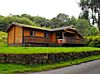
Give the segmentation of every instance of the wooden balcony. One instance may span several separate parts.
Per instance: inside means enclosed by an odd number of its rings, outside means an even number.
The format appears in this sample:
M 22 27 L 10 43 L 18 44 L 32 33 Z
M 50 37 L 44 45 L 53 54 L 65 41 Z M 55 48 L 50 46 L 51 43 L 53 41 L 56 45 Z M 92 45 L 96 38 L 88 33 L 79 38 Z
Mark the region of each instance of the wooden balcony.
M 24 42 L 27 43 L 49 43 L 50 40 L 48 39 L 50 38 L 40 37 L 29 36 L 25 36 L 24 38 Z
M 85 40 L 84 39 L 80 39 L 72 37 L 64 37 L 64 43 L 73 44 L 85 44 Z

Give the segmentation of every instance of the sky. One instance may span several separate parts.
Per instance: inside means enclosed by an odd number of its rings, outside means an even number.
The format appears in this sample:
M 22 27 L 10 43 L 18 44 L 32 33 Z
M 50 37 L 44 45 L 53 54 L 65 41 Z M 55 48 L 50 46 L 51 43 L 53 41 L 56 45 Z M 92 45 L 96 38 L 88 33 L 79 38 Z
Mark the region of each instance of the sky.
M 63 13 L 68 15 L 71 16 L 75 16 L 77 18 L 78 16 L 81 11 L 81 10 L 78 5 L 78 2 L 81 0 L 0 0 L 0 15 L 6 16 L 10 14 L 16 15 L 27 14 L 34 16 L 40 16 L 50 19 L 57 16 L 59 13 Z

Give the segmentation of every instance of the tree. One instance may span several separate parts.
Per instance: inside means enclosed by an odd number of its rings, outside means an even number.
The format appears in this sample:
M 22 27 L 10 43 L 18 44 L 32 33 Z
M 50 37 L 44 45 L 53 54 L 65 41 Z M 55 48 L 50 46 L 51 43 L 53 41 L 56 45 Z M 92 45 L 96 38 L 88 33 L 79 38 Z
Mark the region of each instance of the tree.
M 59 13 L 56 18 L 63 22 L 67 22 L 69 20 L 69 16 L 63 13 Z
M 51 19 L 51 22 L 52 26 L 51 24 L 52 28 L 53 28 L 65 26 L 68 26 L 70 21 L 70 20 L 69 16 L 63 13 L 59 13 L 57 16 Z
M 73 15 L 70 19 L 70 20 L 69 24 L 71 25 L 75 25 L 73 26 L 77 25 L 77 20 Z
M 85 17 L 85 19 L 93 19 L 92 25 L 93 24 L 97 23 L 97 27 L 98 27 L 100 33 L 100 0 L 80 0 L 80 3 L 79 4 L 83 12 L 83 15 L 87 15 Z M 90 17 L 89 18 L 89 16 L 90 16 Z
M 70 26 L 72 24 L 81 34 L 85 36 L 89 36 L 96 35 L 98 31 L 97 28 L 89 24 L 91 23 L 87 22 L 89 21 L 85 19 L 76 19 L 73 15 L 70 19 Z
M 10 16 L 6 16 L 8 17 L 2 17 L 0 20 L 0 31 L 6 31 L 7 27 L 13 22 L 22 23 L 22 24 L 31 25 L 37 26 L 37 24 L 36 24 L 27 18 L 23 17 L 19 18 L 21 17 Z
M 30 19 L 30 20 L 38 24 L 39 24 L 40 27 L 49 27 L 50 25 L 50 20 L 43 17 L 37 16 L 35 16 Z
M 40 26 L 41 27 L 50 27 L 50 20 L 43 17 L 37 16 L 32 16 L 27 14 L 23 14 L 19 17 L 23 17 L 27 18 L 33 22 L 34 22 Z
M 92 33 L 90 29 L 91 29 L 91 26 L 90 26 L 88 21 L 84 19 L 77 19 L 76 22 L 75 26 L 78 31 L 84 36 L 88 36 L 92 35 Z
M 52 18 L 51 21 L 51 27 L 54 28 L 61 27 L 62 25 L 62 21 L 56 18 Z

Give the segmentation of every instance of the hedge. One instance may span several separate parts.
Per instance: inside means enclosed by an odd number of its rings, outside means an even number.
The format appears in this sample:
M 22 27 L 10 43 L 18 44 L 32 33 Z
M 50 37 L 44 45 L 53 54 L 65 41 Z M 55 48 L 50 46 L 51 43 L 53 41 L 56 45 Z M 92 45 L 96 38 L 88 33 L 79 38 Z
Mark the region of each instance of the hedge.
M 88 36 L 90 37 L 86 37 L 86 45 L 89 46 L 96 47 L 100 47 L 100 36 Z

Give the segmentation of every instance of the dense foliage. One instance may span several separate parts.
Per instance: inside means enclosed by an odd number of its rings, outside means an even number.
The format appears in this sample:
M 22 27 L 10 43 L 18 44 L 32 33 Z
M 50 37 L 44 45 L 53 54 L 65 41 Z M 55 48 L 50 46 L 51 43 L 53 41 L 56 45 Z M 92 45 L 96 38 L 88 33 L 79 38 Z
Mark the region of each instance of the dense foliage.
M 0 46 L 6 46 L 7 44 L 7 33 L 3 32 L 0 31 Z
M 33 16 L 26 14 L 19 15 L 15 15 L 5 16 L 7 17 L 3 16 L 0 16 L 0 31 L 6 31 L 7 27 L 13 22 L 16 22 L 28 25 L 32 25 L 37 26 L 49 28 L 55 28 L 59 27 L 72 25 L 83 35 L 88 36 L 93 35 L 97 35 L 98 31 L 96 27 L 90 25 L 90 24 L 87 20 L 83 19 L 76 19 L 76 18 L 72 16 L 73 17 L 69 17 L 68 15 L 61 13 L 59 14 L 55 17 L 51 19 L 47 19 L 43 17 L 37 16 Z
M 13 16 L 9 16 L 5 17 L 4 16 L 0 17 L 0 31 L 6 31 L 7 27 L 13 22 L 15 22 L 24 24 L 33 25 L 37 25 L 35 23 L 28 19 L 24 17 L 20 17 L 20 18 L 16 16 L 17 17 Z
M 80 0 L 80 3 L 79 4 L 83 12 L 81 16 L 83 16 L 80 18 L 84 18 L 90 21 L 91 18 L 93 21 L 92 23 L 94 24 L 97 23 L 97 27 L 98 27 L 100 33 L 100 0 Z
M 94 47 L 100 47 L 100 36 L 88 36 L 90 37 L 86 37 L 86 45 Z

